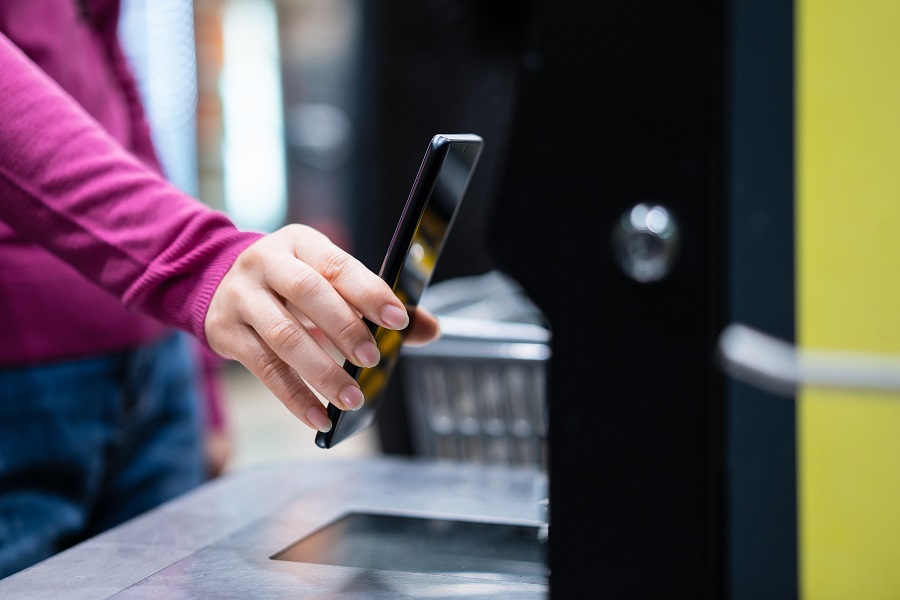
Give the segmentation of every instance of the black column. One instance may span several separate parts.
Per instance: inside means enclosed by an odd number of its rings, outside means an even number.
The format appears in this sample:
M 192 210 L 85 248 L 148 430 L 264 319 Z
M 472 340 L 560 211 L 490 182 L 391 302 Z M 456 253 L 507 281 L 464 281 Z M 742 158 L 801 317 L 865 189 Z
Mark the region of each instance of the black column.
M 532 48 L 525 55 L 503 186 L 492 220 L 491 247 L 502 268 L 519 280 L 549 318 L 553 336 L 549 391 L 551 597 L 576 598 L 586 589 L 608 598 L 722 598 L 727 588 L 726 563 L 723 379 L 711 360 L 725 313 L 723 262 L 724 147 L 723 116 L 724 94 L 723 9 L 714 1 L 597 3 L 557 0 L 534 3 Z M 625 275 L 615 259 L 610 237 L 621 214 L 640 202 L 665 205 L 680 228 L 681 251 L 667 278 L 643 284 Z
M 733 0 L 729 22 L 730 88 L 729 144 L 731 197 L 728 204 L 729 320 L 743 323 L 787 340 L 795 339 L 794 290 L 794 34 L 793 3 L 776 0 Z M 797 598 L 796 433 L 795 405 L 792 398 L 777 397 L 737 381 L 728 382 L 729 515 L 730 599 Z

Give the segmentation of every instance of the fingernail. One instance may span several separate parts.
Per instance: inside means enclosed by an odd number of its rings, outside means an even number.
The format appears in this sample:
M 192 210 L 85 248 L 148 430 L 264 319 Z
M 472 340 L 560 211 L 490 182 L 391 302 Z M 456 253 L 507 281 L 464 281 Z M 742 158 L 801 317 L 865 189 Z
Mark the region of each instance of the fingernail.
M 338 396 L 342 403 L 346 406 L 348 410 L 357 410 L 363 405 L 364 397 L 360 389 L 354 386 L 349 385 L 340 392 Z
M 324 433 L 330 431 L 332 424 L 329 418 L 322 410 L 315 408 L 309 408 L 306 413 L 307 420 L 311 423 L 316 430 Z
M 376 345 L 368 340 L 358 345 L 355 351 L 355 355 L 359 363 L 366 367 L 374 367 L 379 361 L 380 357 L 380 353 Z
M 388 305 L 383 310 L 381 314 L 382 321 L 389 327 L 397 330 L 405 328 L 409 323 L 409 319 L 408 314 L 404 310 L 392 305 Z

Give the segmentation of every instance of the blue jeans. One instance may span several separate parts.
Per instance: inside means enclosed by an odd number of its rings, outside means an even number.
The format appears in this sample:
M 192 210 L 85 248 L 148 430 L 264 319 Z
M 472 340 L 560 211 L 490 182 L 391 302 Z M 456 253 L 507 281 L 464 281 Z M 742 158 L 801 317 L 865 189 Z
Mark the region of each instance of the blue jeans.
M 0 579 L 156 506 L 199 485 L 204 479 L 201 404 L 198 394 L 198 366 L 187 336 L 179 332 L 146 347 L 93 358 L 25 368 L 0 369 Z

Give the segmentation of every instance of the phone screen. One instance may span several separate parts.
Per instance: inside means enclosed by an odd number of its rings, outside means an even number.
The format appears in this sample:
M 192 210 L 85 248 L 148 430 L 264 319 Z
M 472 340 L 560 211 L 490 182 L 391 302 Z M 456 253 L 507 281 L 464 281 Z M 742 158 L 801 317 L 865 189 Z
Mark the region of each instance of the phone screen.
M 480 156 L 483 144 L 482 137 L 472 134 L 437 134 L 430 141 L 390 244 L 379 274 L 391 287 L 408 309 L 411 320 L 415 318 L 415 309 L 431 279 L 445 241 L 451 229 Z M 360 368 L 346 360 L 344 367 L 359 383 L 366 400 L 362 408 L 356 411 L 343 411 L 329 403 L 328 412 L 332 427 L 330 432 L 316 434 L 316 445 L 327 449 L 371 425 L 375 419 L 379 400 L 400 354 L 405 332 L 380 328 L 367 320 L 381 354 L 380 363 L 373 368 Z

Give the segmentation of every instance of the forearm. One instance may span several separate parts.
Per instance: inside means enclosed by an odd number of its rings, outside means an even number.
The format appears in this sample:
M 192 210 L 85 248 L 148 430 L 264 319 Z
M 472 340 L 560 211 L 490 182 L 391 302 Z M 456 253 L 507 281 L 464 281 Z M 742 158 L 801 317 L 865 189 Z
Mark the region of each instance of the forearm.
M 211 295 L 238 253 L 261 235 L 238 231 L 224 214 L 212 210 L 178 190 L 126 150 L 105 131 L 4 36 L 0 37 L 0 218 L 14 228 L 19 235 L 48 249 L 131 307 L 203 337 L 203 321 Z

